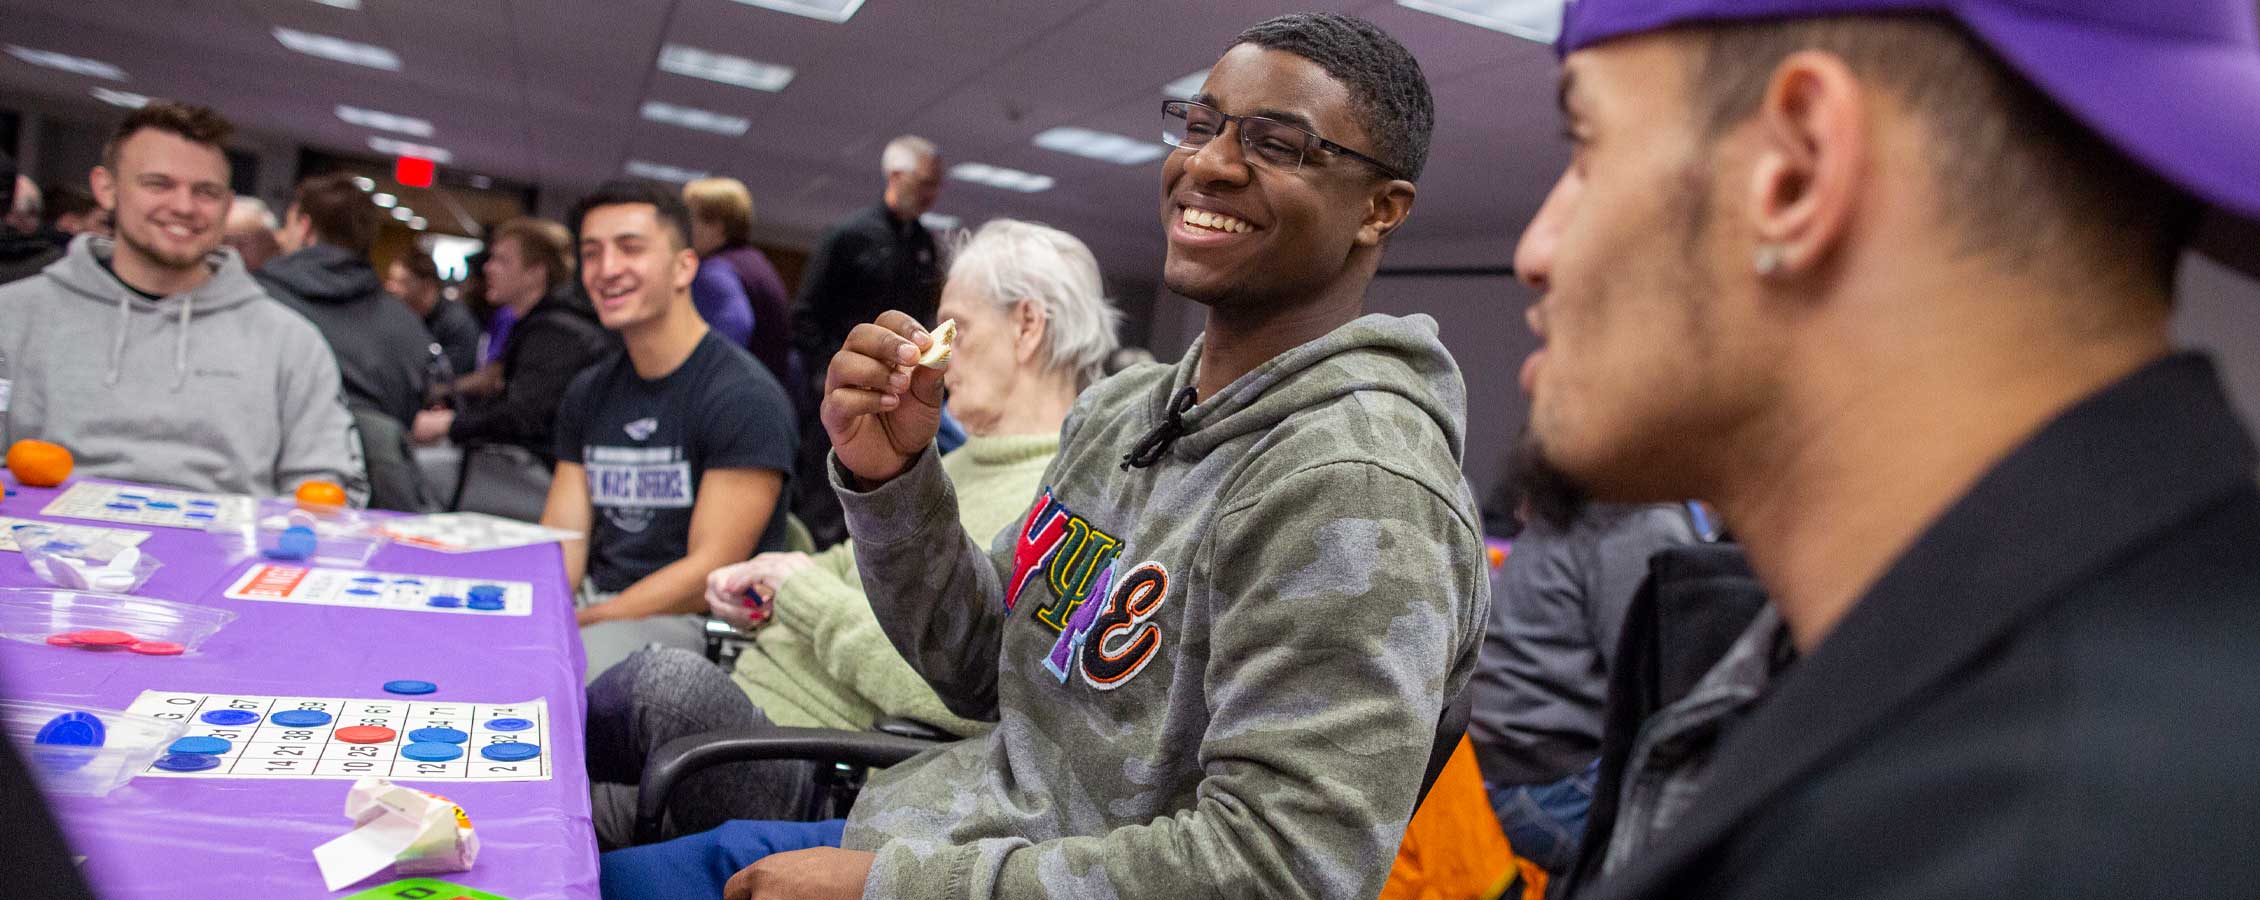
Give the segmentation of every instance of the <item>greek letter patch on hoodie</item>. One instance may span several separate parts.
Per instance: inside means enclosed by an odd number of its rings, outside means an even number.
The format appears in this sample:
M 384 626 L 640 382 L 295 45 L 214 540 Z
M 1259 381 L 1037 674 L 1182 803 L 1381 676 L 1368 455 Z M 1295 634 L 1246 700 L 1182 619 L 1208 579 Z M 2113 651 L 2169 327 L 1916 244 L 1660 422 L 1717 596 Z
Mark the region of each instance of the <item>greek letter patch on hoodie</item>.
M 1160 563 L 1146 561 L 1117 578 L 1118 560 L 1125 543 L 1071 511 L 1047 488 L 1020 529 L 1014 548 L 1014 570 L 1003 600 L 1008 613 L 1016 608 L 1024 590 L 1039 578 L 1052 590 L 1053 602 L 1035 610 L 1032 618 L 1060 635 L 1043 662 L 1046 670 L 1063 683 L 1076 671 L 1086 684 L 1100 690 L 1111 690 L 1133 679 L 1158 652 L 1163 638 L 1161 625 L 1151 621 L 1168 596 L 1168 572 Z

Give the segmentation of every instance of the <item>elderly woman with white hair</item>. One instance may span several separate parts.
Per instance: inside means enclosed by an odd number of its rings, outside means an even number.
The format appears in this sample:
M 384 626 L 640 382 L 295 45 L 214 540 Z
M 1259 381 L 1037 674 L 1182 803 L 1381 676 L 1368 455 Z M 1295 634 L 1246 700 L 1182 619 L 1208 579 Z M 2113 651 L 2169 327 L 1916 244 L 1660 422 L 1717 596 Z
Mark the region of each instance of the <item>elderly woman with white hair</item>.
M 731 673 L 686 650 L 648 649 L 608 671 L 589 688 L 588 759 L 599 839 L 608 847 L 623 846 L 632 838 L 636 786 L 649 753 L 676 737 L 753 724 L 868 729 L 881 717 L 911 717 L 963 736 L 986 726 L 954 716 L 890 644 L 862 591 L 850 541 L 821 554 L 767 553 L 710 574 L 707 597 L 712 613 L 754 635 Z M 941 460 L 958 495 L 961 522 L 970 534 L 995 534 L 1013 526 L 1040 489 L 1040 477 L 1058 448 L 1060 428 L 1077 395 L 1097 379 L 1117 345 L 1118 312 L 1104 296 L 1096 260 L 1081 242 L 1064 231 L 1002 218 L 985 224 L 953 254 L 938 313 L 959 327 L 954 352 L 944 375 L 948 409 L 970 434 L 967 442 Z M 666 823 L 668 835 L 700 832 L 734 818 L 782 818 L 796 811 L 812 785 L 812 763 L 782 761 L 732 764 L 705 770 L 674 792 Z

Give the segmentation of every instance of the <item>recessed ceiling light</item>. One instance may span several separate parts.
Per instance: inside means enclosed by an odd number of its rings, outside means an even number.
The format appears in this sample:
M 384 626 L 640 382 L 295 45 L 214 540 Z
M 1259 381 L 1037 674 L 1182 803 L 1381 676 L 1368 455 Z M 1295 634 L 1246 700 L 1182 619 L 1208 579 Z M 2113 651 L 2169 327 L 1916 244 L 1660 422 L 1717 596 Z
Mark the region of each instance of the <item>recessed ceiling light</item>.
M 1397 0 L 1399 5 L 1536 42 L 1550 44 L 1559 37 L 1566 0 Z
M 978 163 L 961 163 L 951 168 L 948 173 L 950 178 L 1025 193 L 1033 193 L 1047 190 L 1055 185 L 1054 178 L 1013 169 Z
M 50 51 L 11 45 L 6 45 L 6 52 L 27 63 L 80 75 L 118 81 L 127 80 L 126 73 L 119 67 L 107 62 Z
M 1036 135 L 1032 141 L 1039 147 L 1093 159 L 1125 165 L 1144 164 L 1165 155 L 1166 149 L 1159 141 L 1141 140 L 1117 134 L 1076 127 L 1060 127 L 1047 130 Z
M 750 128 L 750 119 L 695 108 L 679 106 L 657 101 L 648 101 L 641 107 L 641 115 L 645 120 L 701 131 L 730 136 L 743 136 Z
M 431 123 L 427 120 L 346 105 L 340 105 L 335 108 L 335 114 L 342 120 L 353 125 L 429 138 L 435 133 Z
M 738 0 L 738 2 L 766 9 L 808 17 L 836 23 L 843 23 L 849 20 L 863 4 L 864 0 Z
M 297 52 L 333 61 L 392 71 L 400 70 L 402 65 L 398 55 L 390 49 L 346 40 L 335 37 L 276 26 L 272 32 L 275 38 L 287 48 Z
M 130 109 L 138 109 L 150 103 L 152 98 L 142 94 L 96 86 L 90 90 L 91 95 L 97 99 L 109 104 Z
M 920 215 L 920 221 L 922 225 L 931 231 L 947 232 L 956 230 L 961 224 L 961 220 L 958 216 L 928 212 Z
M 769 92 L 782 91 L 796 75 L 793 68 L 678 44 L 664 45 L 658 60 L 658 67 L 666 72 Z
M 407 221 L 407 225 L 413 230 L 418 231 L 423 231 L 427 229 L 428 225 L 428 221 L 422 216 L 414 216 Z
M 391 214 L 395 220 L 405 223 L 414 218 L 415 214 L 411 208 L 404 206 L 397 206 L 392 209 Z
M 373 180 L 365 176 L 353 176 L 352 181 L 356 187 L 366 193 L 374 190 L 375 183 Z
M 1204 68 L 1163 85 L 1162 92 L 1165 97 L 1176 99 L 1189 99 L 1198 93 L 1209 74 L 1209 69 Z
M 380 208 L 394 208 L 398 201 L 396 195 L 389 193 L 374 193 L 371 198 L 373 203 Z
M 623 168 L 627 174 L 638 177 L 676 183 L 683 183 L 707 177 L 708 173 L 703 171 L 696 171 L 676 166 L 637 159 L 629 159 Z
M 370 136 L 366 145 L 374 152 L 394 156 L 410 156 L 428 160 L 440 165 L 446 165 L 452 163 L 452 152 L 443 148 L 404 141 L 382 136 Z
M 312 0 L 314 2 L 340 9 L 357 10 L 362 9 L 361 0 Z

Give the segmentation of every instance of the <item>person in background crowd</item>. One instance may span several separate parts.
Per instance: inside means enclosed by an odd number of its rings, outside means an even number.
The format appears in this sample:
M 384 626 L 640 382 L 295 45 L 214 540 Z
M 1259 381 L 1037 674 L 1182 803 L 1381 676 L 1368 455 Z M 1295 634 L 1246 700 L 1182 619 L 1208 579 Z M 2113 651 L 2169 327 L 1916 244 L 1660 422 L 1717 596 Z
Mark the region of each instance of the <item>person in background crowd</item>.
M 82 187 L 66 184 L 56 186 L 47 192 L 46 229 L 59 236 L 64 243 L 81 232 L 109 236 L 111 232 L 109 217 L 89 191 Z
M 1524 441 L 1513 457 L 1510 479 L 1518 488 L 1524 524 L 1502 568 L 1494 576 L 1490 620 L 1471 687 L 1474 694 L 1469 734 L 1492 806 L 1516 853 L 1552 873 L 1572 866 L 1591 798 L 1603 730 L 1607 688 L 1627 610 L 1649 572 L 1649 559 L 1656 551 L 1700 539 L 1690 508 L 1682 504 L 1619 505 L 1589 503 L 1572 482 L 1552 470 Z
M 458 445 L 499 444 L 520 447 L 547 461 L 553 460 L 557 407 L 573 379 L 617 344 L 572 283 L 571 236 L 561 225 L 537 219 L 519 218 L 495 227 L 484 268 L 490 300 L 518 315 L 510 328 L 494 391 L 455 410 L 427 410 L 417 415 L 412 434 L 418 443 L 429 444 L 447 439 Z
M 281 226 L 270 208 L 262 199 L 248 195 L 236 195 L 226 215 L 222 243 L 236 250 L 242 258 L 247 270 L 256 272 L 282 253 L 276 231 Z
M 0 227 L 19 234 L 31 234 L 39 231 L 43 220 L 44 205 L 42 192 L 35 182 L 27 176 L 17 174 L 12 177 L 14 193 L 11 201 L 0 218 Z
M 748 335 L 742 343 L 788 388 L 793 382 L 789 361 L 792 333 L 792 312 L 779 274 L 764 254 L 750 244 L 754 212 L 751 194 L 741 181 L 727 178 L 710 178 L 691 181 L 682 191 L 692 217 L 693 243 L 702 258 L 700 281 L 694 284 L 694 298 L 711 325 L 727 334 L 733 333 L 717 324 L 713 311 L 718 301 L 699 298 L 699 286 L 715 279 L 713 274 L 728 276 L 728 286 L 735 286 L 749 305 Z
M 44 267 L 62 257 L 63 250 L 39 235 L 17 231 L 0 222 L 0 285 L 37 275 Z M 0 151 L 0 209 L 11 209 L 18 189 L 25 181 L 16 174 L 14 159 Z
M 312 177 L 299 183 L 276 236 L 283 254 L 253 275 L 269 294 L 316 324 L 336 355 L 349 408 L 375 412 L 393 420 L 402 429 L 408 428 L 423 405 L 432 337 L 415 315 L 388 296 L 366 257 L 380 225 L 379 211 L 344 173 Z
M 574 379 L 559 409 L 554 472 L 541 524 L 587 536 L 564 544 L 566 570 L 581 599 L 578 615 L 590 679 L 649 644 L 697 649 L 703 643 L 702 589 L 708 572 L 762 550 L 783 550 L 786 530 L 782 507 L 796 443 L 791 405 L 778 382 L 742 348 L 708 327 L 690 297 L 700 260 L 690 243 L 691 218 L 676 195 L 646 182 L 620 181 L 601 186 L 574 209 L 583 283 L 605 328 L 621 336 L 622 347 Z
M 932 142 L 907 134 L 889 142 L 882 153 L 883 194 L 879 202 L 834 227 L 820 243 L 804 272 L 799 297 L 792 314 L 793 345 L 807 371 L 809 390 L 820 390 L 823 370 L 851 330 L 889 310 L 903 311 L 924 325 L 932 327 L 941 284 L 941 262 L 933 236 L 919 220 L 937 201 L 942 179 L 941 158 Z M 846 537 L 838 500 L 821 479 L 805 479 L 793 499 L 793 511 L 809 529 L 819 546 L 828 546 Z M 830 441 L 815 419 L 821 398 L 810 396 L 802 404 L 802 445 L 797 459 L 801 471 L 819 472 Z
M 63 444 L 75 455 L 75 475 L 134 481 L 200 491 L 275 496 L 314 479 L 338 483 L 357 505 L 369 496 L 358 435 L 342 398 L 338 366 L 317 328 L 264 293 L 233 252 L 221 248 L 222 222 L 231 200 L 230 172 L 222 147 L 232 128 L 213 110 L 159 101 L 127 114 L 107 144 L 91 178 L 94 193 L 115 221 L 116 239 L 87 234 L 75 237 L 65 258 L 38 276 L 0 287 L 0 356 L 7 359 L 13 384 L 0 445 L 30 437 Z
M 451 375 L 467 375 L 477 368 L 481 330 L 475 318 L 463 303 L 445 298 L 441 277 L 430 253 L 412 249 L 396 257 L 386 270 L 385 290 L 405 303 L 421 320 L 434 341 L 439 344 Z
M 2260 897 L 2260 790 L 2252 755 L 2260 740 L 2260 457 L 2207 357 L 2175 351 L 2169 328 L 2177 270 L 2203 211 L 2260 219 L 2260 12 L 2250 0 L 1917 3 L 1900 0 L 1583 0 L 1570 6 L 1559 47 L 1570 162 L 1520 240 L 1513 269 L 1542 296 L 1527 316 L 1542 345 L 1520 370 L 1537 446 L 1549 462 L 1607 502 L 1703 497 L 1730 524 L 1769 600 L 1697 683 L 1608 755 L 1573 889 L 1579 898 Z
M 754 633 L 754 644 L 738 657 L 734 677 L 696 653 L 680 649 L 642 650 L 589 687 L 590 756 L 596 828 L 607 849 L 631 842 L 637 783 L 650 754 L 676 737 L 770 722 L 786 726 L 868 729 L 882 716 L 909 717 L 958 735 L 976 735 L 988 726 L 955 716 L 891 644 L 863 590 L 851 540 L 819 554 L 769 553 L 713 571 L 705 582 L 708 611 Z M 1001 218 L 988 222 L 954 256 L 938 314 L 960 322 L 960 339 L 944 377 L 951 409 L 973 433 L 961 451 L 944 454 L 941 463 L 959 498 L 959 522 L 970 535 L 994 536 L 1019 520 L 1059 445 L 1060 428 L 1079 393 L 1099 378 L 1099 366 L 1114 346 L 1119 314 L 1105 298 L 1096 260 L 1081 242 L 1063 231 Z M 792 815 L 813 785 L 808 762 L 729 765 L 700 774 L 674 794 L 665 827 L 669 836 L 704 831 L 732 818 L 778 818 Z M 767 602 L 758 612 L 746 602 L 749 590 Z

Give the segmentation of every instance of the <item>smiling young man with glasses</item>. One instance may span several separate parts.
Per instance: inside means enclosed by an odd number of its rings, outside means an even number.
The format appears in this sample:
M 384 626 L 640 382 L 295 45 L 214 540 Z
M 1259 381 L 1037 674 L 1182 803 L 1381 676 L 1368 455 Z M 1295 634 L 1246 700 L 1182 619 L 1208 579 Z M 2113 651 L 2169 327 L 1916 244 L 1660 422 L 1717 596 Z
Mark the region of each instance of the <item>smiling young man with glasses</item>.
M 1381 888 L 1434 756 L 1441 713 L 1470 677 L 1487 600 L 1475 503 L 1460 473 L 1465 388 L 1430 319 L 1359 316 L 1385 242 L 1409 215 L 1434 115 L 1423 74 L 1404 47 L 1366 22 L 1335 15 L 1293 15 L 1245 31 L 1212 70 L 1196 104 L 1165 107 L 1176 150 L 1164 160 L 1161 205 L 1168 287 L 1208 307 L 1208 330 L 1179 364 L 1136 367 L 1085 392 L 1063 428 L 1060 452 L 1020 526 L 986 549 L 957 524 L 955 495 L 931 448 L 940 413 L 940 372 L 911 365 L 932 339 L 900 311 L 858 327 L 829 366 L 823 420 L 835 447 L 831 465 L 879 623 L 953 711 L 997 727 L 874 776 L 845 826 L 845 846 L 777 854 L 752 865 L 751 843 L 779 847 L 776 827 L 741 823 L 670 844 L 608 854 L 604 882 L 609 896 L 697 896 L 683 873 L 735 871 L 725 897 L 1091 898 L 1373 897 Z

